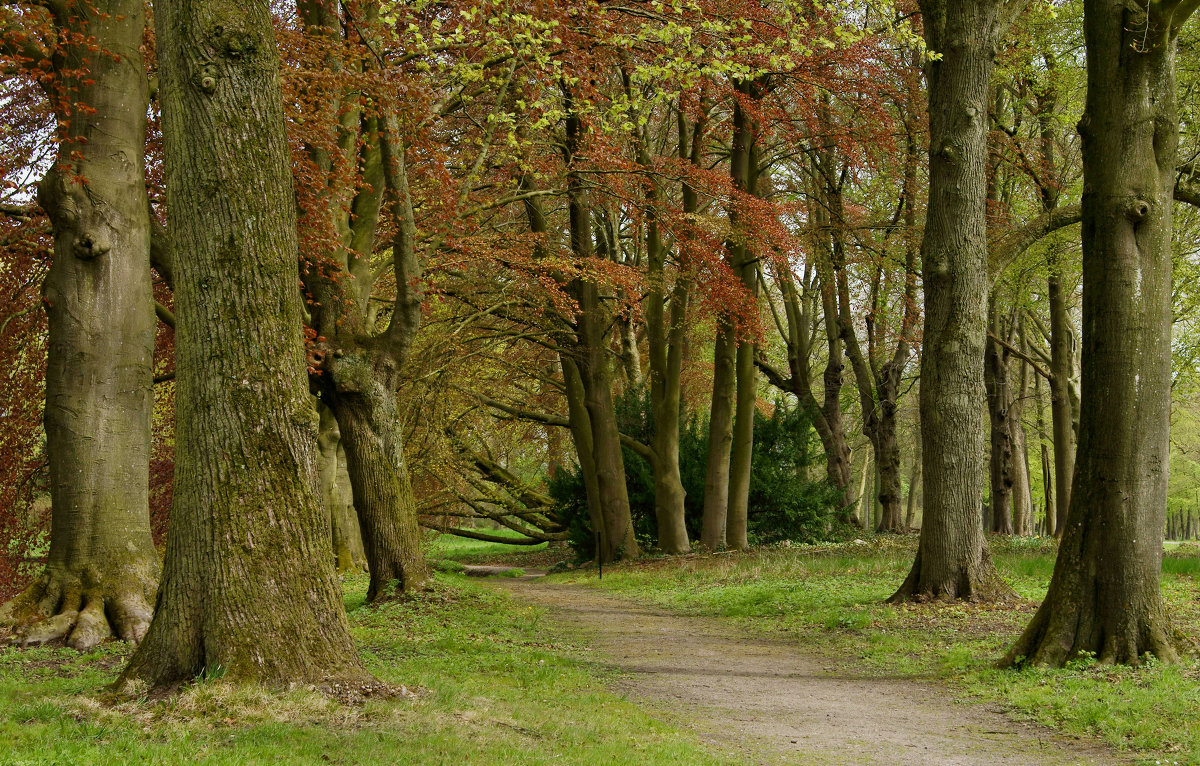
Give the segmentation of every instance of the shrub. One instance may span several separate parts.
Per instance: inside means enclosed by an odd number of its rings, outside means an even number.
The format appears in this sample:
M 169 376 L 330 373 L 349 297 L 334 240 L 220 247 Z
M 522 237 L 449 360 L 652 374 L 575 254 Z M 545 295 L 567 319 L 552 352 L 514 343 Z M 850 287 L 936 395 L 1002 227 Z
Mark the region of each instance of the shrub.
M 748 535 L 752 544 L 764 544 L 782 541 L 811 542 L 829 538 L 840 494 L 824 480 L 810 480 L 810 468 L 823 458 L 808 414 L 797 407 L 786 407 L 777 403 L 770 417 L 756 411 L 749 503 Z M 679 446 L 681 478 L 686 492 L 685 519 L 690 538 L 697 539 L 700 533 L 707 454 L 708 423 L 703 418 L 689 418 L 681 429 Z M 548 479 L 549 490 L 570 530 L 569 542 L 582 560 L 594 556 L 595 542 L 587 512 L 586 493 L 581 471 L 577 465 L 573 471 L 561 471 Z M 635 534 L 640 544 L 652 548 L 656 543 L 653 472 L 648 462 L 628 448 L 622 449 Z M 617 402 L 617 415 L 622 432 L 649 444 L 653 429 L 652 409 L 645 392 L 633 392 Z

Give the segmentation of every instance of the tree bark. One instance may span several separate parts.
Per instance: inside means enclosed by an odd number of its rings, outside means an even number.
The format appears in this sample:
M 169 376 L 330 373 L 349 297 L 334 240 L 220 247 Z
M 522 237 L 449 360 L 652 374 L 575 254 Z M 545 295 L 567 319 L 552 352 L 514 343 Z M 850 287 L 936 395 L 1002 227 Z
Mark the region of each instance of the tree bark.
M 592 529 L 596 539 L 595 557 L 599 563 L 605 563 L 601 553 L 609 549 L 593 449 L 593 438 L 590 418 L 586 405 L 584 387 L 578 367 L 570 357 L 563 355 L 561 361 L 564 383 L 564 394 L 567 402 L 570 431 L 579 461 L 581 474 L 584 481 L 587 508 Z
M 56 163 L 40 184 L 39 201 L 53 224 L 54 256 L 42 292 L 50 324 L 44 417 L 52 502 L 50 551 L 46 568 L 24 593 L 0 608 L 0 628 L 14 629 L 21 643 L 41 643 L 66 636 L 68 645 L 84 650 L 112 635 L 131 641 L 141 640 L 149 625 L 160 563 L 151 537 L 148 500 L 155 320 L 151 290 L 149 209 L 145 191 L 144 148 L 148 88 L 141 51 L 145 19 L 141 1 L 103 0 L 93 5 L 72 6 L 59 25 L 64 41 L 77 35 L 101 47 L 103 55 L 88 51 L 87 45 L 64 42 L 56 59 L 55 102 L 68 104 Z
M 921 480 L 922 463 L 919 448 L 914 455 L 913 468 L 910 482 L 905 520 L 905 530 L 911 530 L 915 528 L 916 504 L 916 492 Z
M 1051 375 L 1049 380 L 1055 469 L 1057 517 L 1055 527 L 1059 536 L 1065 528 L 1072 488 L 1076 454 L 1075 408 L 1073 407 L 1070 387 L 1075 376 L 1075 336 L 1071 327 L 1067 301 L 1062 286 L 1061 266 L 1056 255 L 1051 261 L 1048 283 L 1048 298 L 1050 313 Z
M 315 117 L 330 123 L 333 140 L 327 145 L 306 147 L 311 160 L 329 178 L 309 216 L 319 220 L 327 209 L 328 219 L 312 225 L 335 234 L 343 245 L 303 272 L 306 288 L 314 296 L 310 323 L 322 340 L 314 360 L 320 371 L 309 382 L 337 418 L 347 462 L 347 468 L 370 575 L 369 600 L 421 588 L 430 575 L 421 549 L 417 509 L 404 459 L 397 395 L 402 369 L 421 322 L 422 272 L 416 246 L 416 227 L 408 184 L 406 149 L 395 118 L 364 115 L 358 93 L 349 88 L 324 104 L 328 111 Z M 346 56 L 341 46 L 343 23 L 336 5 L 304 0 L 297 7 L 309 34 L 325 37 L 322 48 L 330 53 L 324 67 L 331 73 L 364 69 L 362 53 Z M 397 293 L 391 317 L 384 330 L 378 330 L 370 300 L 376 277 L 372 260 L 385 193 L 395 230 L 391 244 L 391 269 Z M 361 24 L 353 24 L 353 36 L 367 35 L 378 14 L 378 2 L 366 2 L 359 10 Z M 358 164 L 360 183 L 335 171 L 332 149 L 345 161 Z M 390 94 L 374 94 L 382 104 Z
M 843 384 L 844 359 L 840 328 L 836 319 L 837 305 L 833 292 L 818 288 L 811 265 L 806 265 L 801 288 L 796 287 L 794 275 L 788 269 L 776 272 L 774 282 L 779 286 L 786 321 L 779 326 L 788 351 L 789 378 L 758 360 L 772 385 L 795 396 L 811 417 L 825 454 L 827 480 L 842 491 L 842 506 L 838 515 L 841 521 L 850 522 L 857 499 L 852 484 L 850 453 L 841 408 L 841 391 Z M 819 299 L 823 313 L 827 354 L 822 379 L 822 396 L 820 401 L 814 393 L 812 375 L 812 348 L 816 335 L 816 304 Z
M 729 477 L 730 455 L 733 438 L 733 412 L 736 381 L 735 374 L 736 344 L 734 329 L 723 320 L 719 325 L 714 350 L 714 370 L 710 411 L 701 540 L 702 544 L 712 551 L 722 550 L 726 547 L 729 497 Z
M 337 463 L 337 474 L 335 488 L 334 508 L 331 519 L 332 525 L 332 540 L 338 571 L 369 571 L 361 530 L 353 499 L 353 494 L 344 447 L 340 443 L 340 431 L 339 442 L 336 453 Z
M 324 397 L 337 419 L 346 456 L 348 473 L 370 575 L 366 600 L 373 601 L 397 592 L 411 592 L 424 584 L 429 575 L 421 545 L 420 530 L 416 522 L 416 505 L 405 461 L 396 392 L 398 387 L 395 370 L 381 369 L 376 364 L 386 364 L 389 356 L 367 353 L 347 353 L 331 369 L 337 380 L 336 394 Z
M 726 545 L 739 550 L 748 550 L 748 508 L 754 433 L 754 422 L 757 405 L 757 371 L 755 365 L 756 351 L 754 341 L 748 337 L 738 337 L 735 355 L 735 412 L 730 453 L 726 531 Z M 731 163 L 731 176 L 735 188 L 747 197 L 758 194 L 759 162 L 756 125 L 739 100 L 734 106 Z M 739 277 L 752 309 L 756 309 L 758 293 L 757 264 L 747 241 L 749 233 L 744 231 L 740 213 L 734 204 L 727 213 L 736 240 L 727 244 L 727 258 L 734 273 Z M 757 100 L 761 94 L 756 83 L 744 83 L 737 88 L 748 98 Z
M 1045 534 L 1051 537 L 1056 537 L 1057 523 L 1055 507 L 1055 480 L 1046 439 L 1044 408 L 1041 387 L 1041 379 L 1040 375 L 1034 375 L 1034 382 L 1035 398 L 1037 406 L 1037 417 L 1038 437 L 1042 470 L 1045 525 Z
M 1032 534 L 1033 514 L 1027 442 L 1023 420 L 1024 403 L 1028 390 L 1028 365 L 1022 360 L 1018 377 L 1019 382 L 1016 394 L 1008 409 L 1008 425 L 1014 458 L 1013 465 L 1012 515 L 1014 534 L 1026 536 Z
M 575 341 L 572 356 L 580 374 L 592 437 L 592 456 L 595 465 L 597 490 L 603 521 L 601 560 L 606 563 L 621 558 L 638 558 L 640 552 L 635 536 L 628 496 L 620 438 L 613 401 L 609 339 L 612 316 L 601 297 L 599 285 L 594 278 L 574 278 L 566 286 L 579 307 L 575 322 Z M 582 179 L 574 166 L 584 134 L 583 121 L 572 113 L 566 120 L 566 163 L 568 167 L 567 191 L 570 247 L 575 257 L 583 264 L 596 257 L 591 226 L 591 209 Z
M 326 517 L 316 490 L 317 416 L 308 390 L 297 279 L 295 206 L 280 87 L 280 67 L 268 4 L 260 1 L 164 0 L 155 8 L 172 237 L 182 253 L 174 273 L 178 311 L 176 466 L 172 518 L 155 619 L 116 685 L 165 687 L 204 673 L 237 681 L 276 685 L 369 680 L 356 655 L 333 569 Z
M 1011 401 L 1006 350 L 989 335 L 986 344 L 984 376 L 990 426 L 990 500 L 991 532 L 1002 534 L 1013 535 L 1013 524 L 1011 499 L 1014 482 L 1014 452 L 1009 420 L 1009 408 Z M 1002 332 L 993 299 L 989 308 L 991 332 L 998 335 Z
M 982 377 L 988 288 L 986 205 L 988 98 L 994 57 L 1008 17 L 1023 7 L 1023 0 L 921 0 L 926 43 L 941 56 L 927 64 L 930 124 L 930 181 L 928 215 L 922 246 L 925 305 L 920 401 L 924 468 L 924 519 L 913 569 L 890 601 L 934 599 L 984 601 L 1010 599 L 1014 592 L 1001 580 L 990 558 L 980 518 L 984 447 L 981 408 L 985 393 Z
M 652 448 L 654 455 L 655 509 L 659 548 L 663 553 L 680 554 L 690 550 L 685 518 L 685 496 L 679 465 L 679 439 L 681 408 L 681 381 L 684 341 L 690 291 L 690 277 L 681 266 L 668 298 L 666 275 L 667 250 L 662 241 L 656 216 L 661 195 L 657 182 L 651 182 L 648 199 L 652 209 L 646 235 L 649 291 L 645 301 L 646 329 L 649 348 L 650 390 L 654 421 Z M 681 111 L 679 118 L 679 158 L 699 165 L 703 121 L 698 121 L 691 131 Z M 685 214 L 694 214 L 698 207 L 696 193 L 683 181 L 683 208 Z M 650 166 L 648 134 L 641 143 L 641 165 Z
M 334 554 L 335 567 L 339 573 L 366 569 L 366 559 L 359 526 L 354 508 L 351 485 L 339 428 L 334 412 L 319 402 L 318 456 L 318 472 L 320 493 L 329 518 L 330 537 Z
M 1162 550 L 1168 481 L 1172 311 L 1171 278 L 1173 195 L 1179 127 L 1175 93 L 1174 58 L 1176 34 L 1198 4 L 1160 0 L 1137 10 L 1118 0 L 1084 0 L 1088 82 L 1086 105 L 1079 127 L 1083 143 L 1083 305 L 1082 404 L 1079 441 L 1071 503 L 1048 593 L 1033 620 L 1005 658 L 1009 664 L 1061 665 L 1086 651 L 1104 662 L 1138 664 L 1147 652 L 1168 663 L 1179 658 L 1179 643 L 1167 616 L 1160 591 Z

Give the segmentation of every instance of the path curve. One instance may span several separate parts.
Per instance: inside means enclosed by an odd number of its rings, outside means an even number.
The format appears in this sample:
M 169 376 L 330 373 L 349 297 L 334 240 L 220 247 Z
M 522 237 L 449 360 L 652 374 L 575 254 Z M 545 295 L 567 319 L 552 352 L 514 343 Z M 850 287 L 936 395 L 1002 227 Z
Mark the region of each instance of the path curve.
M 813 655 L 807 655 L 797 643 L 748 636 L 717 619 L 673 614 L 584 587 L 527 578 L 489 581 L 518 598 L 545 608 L 550 621 L 582 634 L 598 654 L 599 662 L 622 672 L 621 691 L 666 710 L 687 713 L 679 719 L 719 746 L 739 753 L 738 763 L 865 764 L 916 766 L 1053 766 L 1130 763 L 1095 741 L 1071 739 L 1034 724 L 1012 721 L 994 706 L 958 700 L 947 687 L 908 680 L 853 676 Z

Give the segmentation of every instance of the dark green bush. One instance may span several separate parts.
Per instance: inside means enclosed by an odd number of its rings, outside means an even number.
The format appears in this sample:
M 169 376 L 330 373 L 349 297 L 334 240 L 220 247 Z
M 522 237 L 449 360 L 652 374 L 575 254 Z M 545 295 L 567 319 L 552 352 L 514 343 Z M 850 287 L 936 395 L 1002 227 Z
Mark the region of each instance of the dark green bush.
M 809 475 L 823 458 L 809 417 L 801 409 L 777 405 L 770 417 L 756 412 L 749 505 L 748 534 L 752 544 L 765 544 L 787 540 L 804 543 L 830 538 L 840 494 L 824 480 L 810 480 Z M 690 537 L 695 541 L 700 534 L 707 453 L 707 421 L 694 416 L 685 423 L 680 434 L 680 471 L 686 494 L 685 519 Z M 570 529 L 570 543 L 583 559 L 594 555 L 594 539 L 587 514 L 585 486 L 578 466 L 572 471 L 561 471 L 549 480 L 549 489 Z M 648 462 L 627 448 L 623 448 L 627 485 L 636 536 L 640 544 L 653 548 L 656 542 L 653 474 Z M 645 394 L 636 392 L 617 402 L 617 413 L 621 431 L 649 444 L 653 429 L 652 410 Z

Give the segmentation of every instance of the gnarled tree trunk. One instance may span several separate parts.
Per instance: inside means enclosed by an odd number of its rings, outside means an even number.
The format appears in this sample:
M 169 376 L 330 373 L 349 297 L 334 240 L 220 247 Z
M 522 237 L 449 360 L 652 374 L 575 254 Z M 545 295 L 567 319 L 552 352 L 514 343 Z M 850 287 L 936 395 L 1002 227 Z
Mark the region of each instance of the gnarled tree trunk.
M 149 626 L 160 564 L 150 533 L 148 494 L 153 353 L 155 324 L 150 271 L 150 224 L 144 177 L 144 144 L 148 86 L 140 52 L 145 20 L 141 1 L 101 0 L 95 4 L 70 7 L 63 40 L 79 35 L 103 48 L 101 56 L 83 44 L 63 43 L 60 78 L 47 87 L 59 91 L 53 102 L 69 104 L 57 164 L 42 181 L 38 200 L 53 222 L 54 258 L 42 292 L 49 319 L 49 346 L 44 417 L 52 499 L 51 542 L 47 567 L 25 592 L 0 608 L 0 626 L 14 630 L 22 643 L 38 643 L 64 637 L 71 646 L 84 650 L 112 635 L 138 642 Z
M 282 685 L 370 679 L 357 659 L 334 573 L 325 512 L 316 491 L 317 416 L 307 387 L 296 264 L 297 238 L 291 167 L 284 125 L 278 58 L 268 3 L 259 1 L 165 0 L 155 6 L 172 236 L 182 253 L 174 273 L 179 318 L 177 329 L 177 454 L 171 524 L 156 617 L 117 683 L 122 688 L 141 682 L 159 688 L 206 673 L 232 680 Z
M 398 413 L 396 372 L 387 354 L 374 353 L 370 348 L 351 349 L 342 343 L 335 359 L 327 362 L 325 369 L 332 384 L 322 390 L 323 400 L 337 418 L 370 577 L 367 598 L 370 602 L 394 592 L 409 592 L 421 586 L 428 578 L 415 511 L 416 505 L 405 461 Z

